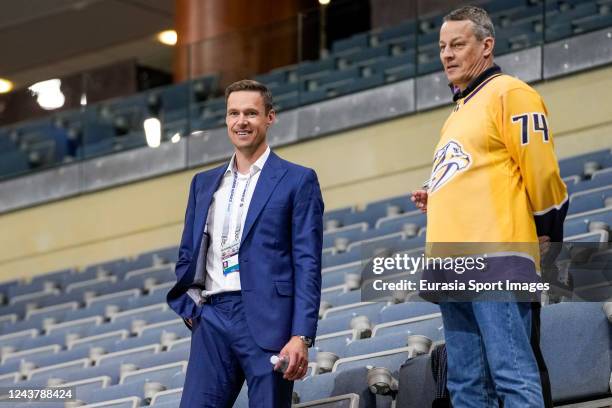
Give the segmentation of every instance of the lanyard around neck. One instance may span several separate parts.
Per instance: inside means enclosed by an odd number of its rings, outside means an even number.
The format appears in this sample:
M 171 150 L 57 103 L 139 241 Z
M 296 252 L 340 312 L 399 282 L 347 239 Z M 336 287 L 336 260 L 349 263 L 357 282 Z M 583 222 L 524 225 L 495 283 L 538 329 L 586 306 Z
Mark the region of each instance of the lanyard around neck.
M 229 225 L 234 198 L 235 191 L 237 186 L 237 181 L 238 173 L 236 170 L 232 170 L 233 178 L 231 189 L 223 225 L 221 245 L 224 246 L 228 240 L 229 230 Z M 253 176 L 257 172 L 250 171 L 243 191 L 240 198 L 235 231 L 234 232 L 234 240 L 236 243 L 239 239 L 242 226 L 242 219 L 246 194 Z

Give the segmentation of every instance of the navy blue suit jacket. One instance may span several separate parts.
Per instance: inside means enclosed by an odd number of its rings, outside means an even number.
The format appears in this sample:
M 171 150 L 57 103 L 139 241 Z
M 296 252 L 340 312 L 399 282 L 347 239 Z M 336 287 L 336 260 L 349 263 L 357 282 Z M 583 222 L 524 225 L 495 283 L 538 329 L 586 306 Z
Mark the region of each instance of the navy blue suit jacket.
M 292 335 L 302 335 L 315 338 L 321 294 L 322 219 L 324 207 L 316 173 L 312 170 L 286 161 L 271 152 L 261 172 L 251 200 L 243 230 L 239 256 L 241 289 L 245 312 L 251 335 L 260 347 L 270 350 L 280 350 Z M 198 317 L 201 309 L 185 294 L 194 277 L 198 254 L 209 207 L 228 165 L 228 164 L 195 175 L 191 184 L 183 231 L 176 268 L 177 284 L 168 292 L 167 301 L 171 308 L 182 317 L 188 319 Z

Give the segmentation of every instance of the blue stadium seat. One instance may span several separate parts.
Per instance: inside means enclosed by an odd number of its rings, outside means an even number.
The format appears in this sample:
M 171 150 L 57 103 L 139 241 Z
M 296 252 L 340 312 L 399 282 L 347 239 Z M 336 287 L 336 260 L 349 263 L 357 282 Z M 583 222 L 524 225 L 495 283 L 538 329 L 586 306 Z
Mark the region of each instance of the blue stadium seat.
M 30 349 L 25 349 L 18 352 L 12 353 L 8 353 L 2 356 L 3 365 L 9 363 L 13 362 L 17 362 L 23 359 L 29 361 L 30 359 L 42 356 L 46 356 L 56 354 L 62 349 L 62 346 L 58 344 L 52 344 L 44 346 Z
M 175 263 L 177 259 L 178 251 L 178 247 L 173 246 L 171 247 L 163 248 L 147 252 L 140 254 L 137 258 L 132 264 L 134 266 L 137 262 L 143 268 L 149 266 L 155 266 L 163 264 Z
M 131 337 L 121 335 L 120 332 L 109 332 L 108 336 L 100 337 L 99 340 L 87 342 L 88 343 L 81 343 L 73 347 L 74 350 L 81 349 L 89 349 L 92 347 L 99 347 L 105 350 L 106 353 L 113 353 L 118 351 L 137 348 L 137 347 L 148 346 L 159 344 L 159 338 L 153 338 Z
M 191 332 L 187 328 L 182 320 L 177 316 L 176 318 L 166 321 L 158 322 L 145 326 L 140 333 L 140 337 L 150 339 L 159 339 L 163 332 L 174 333 L 180 338 L 191 337 Z
M 364 76 L 355 78 L 350 82 L 342 84 L 338 86 L 333 87 L 333 89 L 327 88 L 333 97 L 334 96 L 348 94 L 379 86 L 385 84 L 385 78 L 383 74 L 375 73 L 368 76 Z
M 117 305 L 122 310 L 127 308 L 134 302 L 138 300 L 142 297 L 144 297 L 139 289 L 130 289 L 123 291 L 119 291 L 103 295 L 91 297 L 86 300 L 86 309 L 99 309 L 102 313 L 107 305 Z
M 407 331 L 411 334 L 423 335 L 434 341 L 443 340 L 444 336 L 443 331 L 443 326 L 441 317 L 425 318 L 427 317 L 416 317 L 398 321 L 385 323 L 381 323 L 374 327 L 372 337 L 397 333 L 403 333 Z
M 322 288 L 327 288 L 344 284 L 346 274 L 360 274 L 361 272 L 362 266 L 361 262 L 356 262 L 348 264 L 341 265 L 323 270 L 322 277 Z
M 159 408 L 173 408 L 179 405 L 182 393 L 182 383 L 180 388 L 171 388 L 161 392 L 155 394 L 152 400 L 150 405 Z
M 319 77 L 315 80 L 308 80 L 307 85 L 309 90 L 321 88 L 328 89 L 334 89 L 342 85 L 350 83 L 356 80 L 360 77 L 360 69 L 357 67 L 347 67 L 349 68 L 333 71 L 324 76 Z
M 414 224 L 420 227 L 425 227 L 427 220 L 426 215 L 419 210 L 415 210 L 402 214 L 389 216 L 380 218 L 376 221 L 375 226 L 379 231 L 387 233 L 401 231 L 404 225 L 409 224 Z
M 18 347 L 30 339 L 36 338 L 39 334 L 39 330 L 33 328 L 17 332 L 12 332 L 6 333 L 0 336 L 0 345 L 5 346 Z M 19 350 L 20 348 L 16 348 Z
M 31 283 L 44 282 L 52 282 L 59 286 L 63 286 L 60 284 L 70 278 L 69 277 L 77 275 L 75 269 L 63 269 L 56 271 L 46 273 L 32 277 Z
M 319 320 L 317 328 L 317 336 L 329 334 L 350 329 L 350 319 L 348 319 L 344 316 L 339 316 L 337 317 L 332 317 L 324 319 Z
M 362 257 L 359 251 L 352 251 L 348 252 L 342 252 L 337 254 L 323 253 L 322 262 L 323 268 L 326 268 L 344 264 L 360 261 L 362 261 Z
M 435 380 L 432 374 L 431 356 L 428 354 L 414 357 L 406 361 L 399 370 L 399 387 L 397 397 L 397 406 L 409 408 L 416 408 L 432 406 L 435 398 L 437 389 Z
M 287 110 L 294 108 L 299 106 L 300 102 L 300 94 L 306 91 L 293 92 L 287 93 L 274 97 L 274 105 L 278 111 Z
M 374 35 L 380 43 L 386 42 L 386 41 L 399 38 L 404 38 L 416 35 L 416 27 L 417 23 L 413 20 L 409 20 L 401 23 L 393 27 L 387 28 Z
M 101 347 L 103 348 L 108 344 L 126 339 L 129 335 L 129 331 L 127 329 L 113 330 L 107 327 L 109 325 L 102 325 L 93 328 L 97 329 L 101 327 L 105 327 L 106 331 L 98 329 L 96 333 L 90 333 L 94 330 L 91 330 L 87 333 L 79 338 L 70 342 L 68 345 L 71 350 L 75 350 L 79 348 L 88 349 L 96 347 Z
M 612 196 L 612 185 L 609 186 L 597 188 L 593 190 L 582 191 L 571 195 L 569 207 L 568 214 L 573 214 L 603 208 L 605 199 Z
M 559 166 L 561 174 L 564 177 L 572 175 L 582 175 L 583 173 L 585 162 L 592 161 L 600 163 L 610 157 L 611 155 L 610 149 L 605 149 L 574 156 L 565 159 L 559 160 Z
M 401 213 L 412 213 L 416 209 L 414 205 L 410 200 L 409 196 L 403 196 L 395 197 L 370 203 L 364 208 L 364 210 L 345 215 L 343 219 L 343 224 L 347 225 L 365 222 L 371 227 L 375 226 L 379 220 L 389 216 L 390 207 L 400 207 L 396 209 Z
M 160 352 L 162 346 L 158 344 L 151 344 L 132 348 L 126 348 L 103 355 L 98 358 L 96 364 L 98 366 L 102 366 L 106 365 L 131 363 L 132 361 L 136 361 L 144 357 L 154 355 Z
M 38 367 L 43 367 L 55 365 L 67 362 L 81 359 L 89 357 L 89 349 L 81 348 L 82 349 L 68 350 L 64 350 L 59 352 L 55 354 L 47 355 L 42 355 L 28 356 L 25 360 L 34 364 Z
M 290 82 L 295 74 L 295 67 L 291 66 L 275 69 L 267 73 L 255 76 L 254 79 L 267 85 L 268 87 L 288 82 Z
M 65 333 L 53 333 L 55 334 L 42 335 L 36 336 L 38 337 L 25 338 L 17 344 L 13 344 L 19 350 L 23 350 L 45 346 L 51 344 L 64 344 L 65 340 Z M 5 340 L 1 343 L 5 344 Z
M 82 337 L 87 335 L 91 331 L 93 327 L 101 325 L 105 319 L 101 316 L 93 316 L 85 318 L 49 325 L 46 330 L 46 333 L 52 335 L 57 335 L 61 334 L 65 335 L 70 334 L 77 334 Z
M 143 269 L 134 270 L 129 272 L 125 275 L 125 280 L 138 279 L 142 282 L 148 279 L 154 279 L 158 283 L 170 282 L 176 281 L 176 276 L 174 273 L 174 267 L 170 265 L 165 265 L 161 266 L 156 266 Z
M 399 348 L 407 346 L 407 339 L 411 334 L 407 329 L 406 331 L 363 339 L 359 339 L 348 343 L 342 357 L 349 357 L 373 353 L 391 349 Z
M 343 220 L 350 214 L 354 212 L 354 207 L 344 207 L 334 210 L 330 211 L 326 211 L 323 215 L 324 227 L 327 228 L 326 224 L 330 221 L 334 220 L 340 223 L 340 226 L 344 226 L 349 225 Z
M 384 59 L 390 55 L 390 48 L 388 44 L 384 44 L 378 46 L 362 49 L 356 49 L 355 51 L 348 53 L 343 53 L 341 57 L 339 57 L 339 63 L 352 66 L 359 66 L 361 67 L 371 65 L 377 61 Z
M 26 152 L 19 150 L 13 150 L 4 152 L 0 156 L 0 177 L 9 176 L 14 176 L 25 172 L 29 169 L 29 165 L 28 156 Z
M 587 233 L 589 223 L 593 221 L 602 221 L 612 226 L 612 208 L 604 208 L 597 210 L 589 211 L 585 213 L 574 214 L 567 217 L 564 226 L 564 237 Z
M 173 282 L 169 282 L 167 283 L 159 284 L 149 289 L 149 294 L 144 295 L 130 299 L 128 301 L 128 307 L 133 308 L 141 307 L 157 303 L 164 302 L 166 298 L 166 294 L 169 290 Z M 155 288 L 160 288 L 152 293 Z
M 3 381 L 8 381 L 12 383 L 14 381 L 10 379 L 10 376 L 5 378 L 6 375 L 12 373 L 19 372 L 21 363 L 21 359 L 16 359 L 0 364 L 0 386 Z
M 294 390 L 298 395 L 301 403 L 337 396 L 353 393 L 359 395 L 359 408 L 384 408 L 390 406 L 390 397 L 385 403 L 377 400 L 376 396 L 369 391 L 367 380 L 368 369 L 364 367 L 358 367 L 353 369 L 348 369 L 341 372 L 335 372 L 306 377 L 304 380 L 295 382 L 294 386 Z
M 131 397 L 133 396 L 144 400 L 144 383 L 133 383 L 135 384 L 123 385 L 112 385 L 103 389 L 103 391 L 97 390 L 92 390 L 82 391 L 78 393 L 78 400 L 82 401 L 88 404 L 92 404 L 104 401 L 109 401 L 127 397 Z
M 38 280 L 30 283 L 22 283 L 11 287 L 7 289 L 6 295 L 10 298 L 34 292 L 39 292 L 44 290 L 46 285 L 44 281 Z
M 62 303 L 52 306 L 40 308 L 32 309 L 27 312 L 25 317 L 26 321 L 35 322 L 38 324 L 42 324 L 42 320 L 46 318 L 54 318 L 58 322 L 62 321 L 65 315 L 70 312 L 76 310 L 79 306 L 79 302 L 73 301 L 69 302 Z
M 84 368 L 78 367 L 75 369 L 74 367 L 63 370 L 60 374 L 54 376 L 60 378 L 65 382 L 69 382 L 78 381 L 90 378 L 95 378 L 105 376 L 110 378 L 110 384 L 117 384 L 119 380 L 119 366 L 92 366 Z
M 332 45 L 332 53 L 336 54 L 356 49 L 368 47 L 370 44 L 370 33 L 360 33 L 362 34 L 357 34 L 345 39 L 335 41 Z
M 612 26 L 612 14 L 598 14 L 575 19 L 571 22 L 574 26 L 574 32 L 581 33 L 587 32 L 608 27 Z
M 173 377 L 181 376 L 186 373 L 187 361 L 181 361 L 177 362 L 173 362 L 162 365 L 139 369 L 139 370 L 126 374 L 121 377 L 120 384 L 128 384 L 136 382 L 159 382 L 163 384 L 164 382 L 171 381 Z
M 606 186 L 612 185 L 612 168 L 605 168 L 607 169 L 599 170 L 594 173 L 591 179 L 589 180 L 582 181 L 572 186 L 571 192 L 574 193 L 593 189 Z
M 321 301 L 329 302 L 329 303 L 333 305 L 337 300 L 338 296 L 340 296 L 345 290 L 345 285 L 340 285 L 342 286 L 337 286 L 325 288 L 322 289 L 321 297 Z
M 414 77 L 416 73 L 416 62 L 413 53 L 406 53 L 408 54 L 395 55 L 379 60 L 373 65 L 373 69 L 377 72 L 382 72 L 385 76 L 385 82 L 393 82 Z
M 599 397 L 610 395 L 609 383 L 612 360 L 610 344 L 611 340 L 610 324 L 602 308 L 602 304 L 594 302 L 573 302 L 547 306 L 542 309 L 541 316 L 541 337 L 542 351 L 547 364 L 551 382 L 553 398 L 556 403 L 585 400 L 592 400 Z
M 183 82 L 155 88 L 147 92 L 146 96 L 149 109 L 155 112 L 163 112 L 163 118 L 167 114 L 173 111 L 182 111 L 185 116 L 190 100 L 190 82 Z
M 175 312 L 169 309 L 168 305 L 165 303 L 151 305 L 136 309 L 132 309 L 121 312 L 111 317 L 111 323 L 125 322 L 129 323 L 135 320 L 143 320 L 150 324 L 159 321 L 173 320 L 177 316 Z
M 339 306 L 351 304 L 361 302 L 361 290 L 352 290 L 350 291 L 341 293 L 331 300 L 330 299 L 330 303 L 334 306 Z
M 347 344 L 352 340 L 352 336 L 349 333 L 331 337 L 317 338 L 315 346 L 309 349 L 309 359 L 313 361 L 316 357 L 316 353 L 320 351 L 325 352 L 330 352 L 335 354 L 340 357 L 344 357 L 346 352 Z
M 215 93 L 217 91 L 219 79 L 217 75 L 207 75 L 197 78 L 193 79 L 191 82 L 191 103 L 199 103 L 204 101 L 212 97 Z
M 323 240 L 323 248 L 334 247 L 336 238 L 343 238 L 348 239 L 349 242 L 358 241 L 364 232 L 368 229 L 368 224 L 363 222 L 347 225 L 346 225 L 337 229 L 329 230 L 324 233 Z
M 409 351 L 407 347 L 400 347 L 402 348 L 388 349 L 378 352 L 356 356 L 342 358 L 336 361 L 332 370 L 338 372 L 356 368 L 362 368 L 366 366 L 382 367 L 387 368 L 397 379 L 397 375 L 401 366 L 409 357 Z
M 379 319 L 379 313 L 385 306 L 385 304 L 381 302 L 362 302 L 358 303 L 346 305 L 342 307 L 334 307 L 326 311 L 323 319 L 342 316 L 349 322 L 354 316 L 367 316 L 371 323 L 377 323 Z
M 42 308 L 50 306 L 58 305 L 63 303 L 72 302 L 83 303 L 83 293 L 79 291 L 74 291 L 76 292 L 67 294 L 65 293 L 59 293 L 59 291 L 54 292 L 38 296 L 34 299 L 30 299 L 27 301 L 35 304 L 37 308 Z
M 89 358 L 84 358 L 82 359 L 74 360 L 54 365 L 38 368 L 31 371 L 28 375 L 28 380 L 36 380 L 43 381 L 52 378 L 63 378 L 66 372 L 77 370 L 82 371 L 89 365 Z M 85 376 L 80 378 L 86 378 Z
M 299 80 L 311 79 L 319 77 L 324 75 L 329 72 L 336 70 L 337 66 L 336 58 L 331 57 L 313 61 L 303 61 L 298 64 L 296 71 L 297 76 Z
M 564 238 L 564 242 L 572 242 L 577 243 L 575 242 L 589 243 L 598 242 L 603 243 L 609 241 L 609 233 L 606 231 L 596 231 L 592 232 L 570 236 Z
M 325 100 L 329 97 L 327 89 L 316 89 L 314 90 L 309 90 L 302 92 L 300 92 L 299 97 L 299 101 L 301 105 L 306 105 L 311 104 Z
M 407 302 L 387 306 L 381 310 L 379 319 L 380 323 L 384 323 L 401 320 L 416 317 L 428 315 L 435 313 L 440 313 L 439 305 L 427 302 Z

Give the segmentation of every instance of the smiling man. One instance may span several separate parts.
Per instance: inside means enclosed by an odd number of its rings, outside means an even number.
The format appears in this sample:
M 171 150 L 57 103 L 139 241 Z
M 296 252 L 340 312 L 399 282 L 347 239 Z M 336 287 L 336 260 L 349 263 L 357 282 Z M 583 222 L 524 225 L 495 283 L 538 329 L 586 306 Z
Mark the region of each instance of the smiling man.
M 537 282 L 539 262 L 538 241 L 562 241 L 564 220 L 568 205 L 566 188 L 560 176 L 545 105 L 537 92 L 522 81 L 502 73 L 493 61 L 494 28 L 486 10 L 468 5 L 445 15 L 439 38 L 440 56 L 456 105 L 442 128 L 427 189 L 414 192 L 412 199 L 427 215 L 427 242 L 431 248 L 437 243 L 470 243 L 477 253 L 487 253 L 486 271 L 474 274 L 474 279 L 486 282 Z M 464 408 L 497 407 L 500 399 L 505 408 L 541 407 L 552 406 L 548 394 L 545 367 L 539 348 L 539 304 L 528 301 L 519 302 L 514 293 L 499 293 L 495 301 L 470 296 L 471 302 L 457 301 L 449 297 L 438 297 L 443 318 L 448 360 L 447 384 L 453 406 Z M 453 279 L 459 272 L 425 270 L 426 279 Z M 482 250 L 478 243 L 494 244 L 499 251 Z
M 226 120 L 229 139 L 235 148 L 230 161 L 214 169 L 197 174 L 192 180 L 176 271 L 177 283 L 168 294 L 168 303 L 185 321 L 192 331 L 191 350 L 180 408 L 231 407 L 246 378 L 250 407 L 290 407 L 293 382 L 307 373 L 308 359 L 307 347 L 312 346 L 316 331 L 321 290 L 322 223 L 323 203 L 316 173 L 312 170 L 280 159 L 267 145 L 266 136 L 275 119 L 271 93 L 263 84 L 248 79 L 231 84 L 226 90 L 227 113 Z M 285 373 L 280 372 L 281 362 L 272 367 L 270 357 L 280 354 L 288 363 Z

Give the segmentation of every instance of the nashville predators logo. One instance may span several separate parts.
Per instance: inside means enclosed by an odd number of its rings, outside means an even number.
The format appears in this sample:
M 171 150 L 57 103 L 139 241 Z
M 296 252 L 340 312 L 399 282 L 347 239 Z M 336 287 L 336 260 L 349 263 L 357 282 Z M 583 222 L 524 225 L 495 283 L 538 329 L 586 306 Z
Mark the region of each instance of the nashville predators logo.
M 428 184 L 429 186 L 429 193 L 435 192 L 450 180 L 458 173 L 467 169 L 471 164 L 471 156 L 467 153 L 464 152 L 463 148 L 459 142 L 451 140 L 445 146 L 441 148 L 435 153 L 431 177 Z

